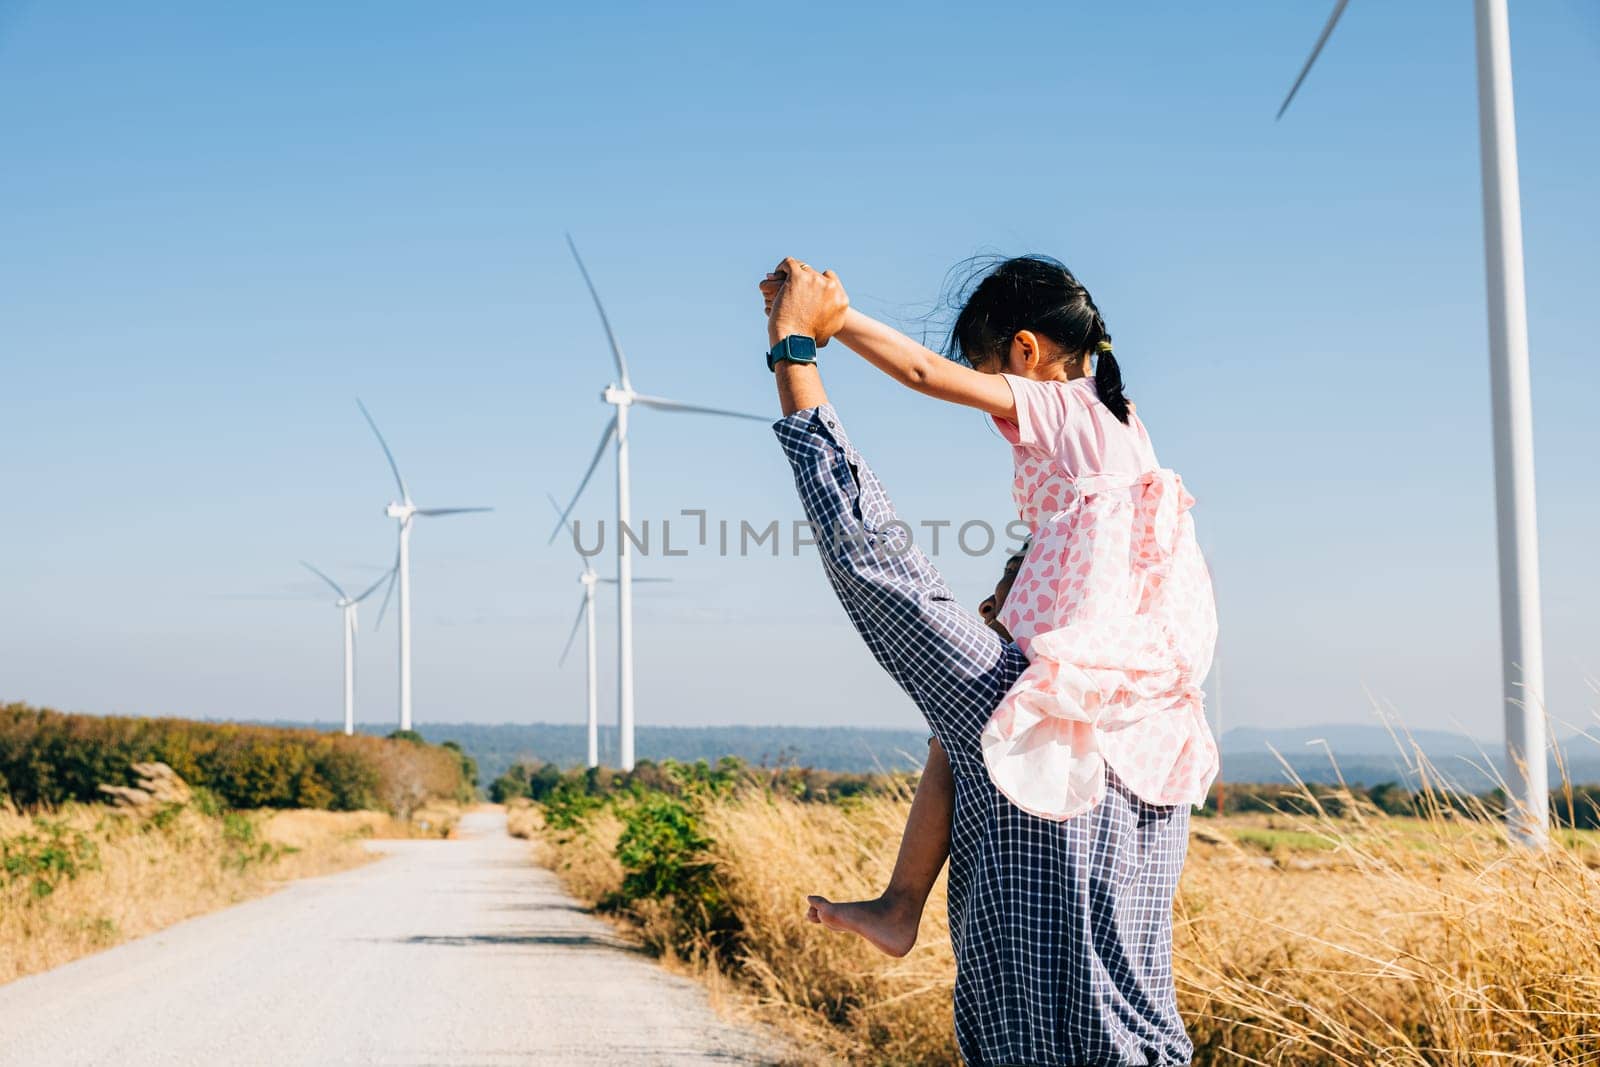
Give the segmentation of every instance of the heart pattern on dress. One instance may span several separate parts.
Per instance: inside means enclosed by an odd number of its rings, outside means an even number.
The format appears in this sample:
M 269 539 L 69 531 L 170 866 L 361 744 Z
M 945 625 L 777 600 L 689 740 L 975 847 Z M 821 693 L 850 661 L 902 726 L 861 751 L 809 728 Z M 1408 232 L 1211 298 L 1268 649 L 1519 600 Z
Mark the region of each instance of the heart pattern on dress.
M 1103 793 L 1106 769 L 1115 772 L 1134 794 L 1153 804 L 1201 803 L 1218 769 L 1217 750 L 1206 721 L 1200 686 L 1210 668 L 1217 632 L 1214 595 L 1189 512 L 1194 502 L 1175 473 L 1165 468 L 1131 476 L 1098 475 L 1074 480 L 1052 464 L 1019 458 L 1013 488 L 1020 515 L 1032 532 L 1031 546 L 999 617 L 1031 663 L 998 707 L 982 735 L 985 760 L 995 786 L 1018 806 L 1044 818 L 1063 819 L 1090 809 Z

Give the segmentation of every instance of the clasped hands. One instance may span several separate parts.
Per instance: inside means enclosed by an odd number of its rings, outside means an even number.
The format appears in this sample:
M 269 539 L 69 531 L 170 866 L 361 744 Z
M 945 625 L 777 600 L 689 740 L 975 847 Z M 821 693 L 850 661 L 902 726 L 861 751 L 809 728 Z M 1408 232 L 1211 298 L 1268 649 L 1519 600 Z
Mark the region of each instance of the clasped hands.
M 759 283 L 768 320 L 769 344 L 775 344 L 785 336 L 800 335 L 813 337 L 819 347 L 824 346 L 842 327 L 849 309 L 849 298 L 834 271 L 819 272 L 794 257 L 787 257 Z

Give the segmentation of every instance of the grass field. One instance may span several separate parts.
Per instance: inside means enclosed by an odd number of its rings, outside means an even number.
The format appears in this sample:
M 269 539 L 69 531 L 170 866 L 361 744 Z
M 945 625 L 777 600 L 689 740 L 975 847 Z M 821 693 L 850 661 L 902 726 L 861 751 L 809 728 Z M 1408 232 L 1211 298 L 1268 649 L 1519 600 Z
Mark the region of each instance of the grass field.
M 1567 832 L 1544 853 L 1506 845 L 1498 826 L 1437 810 L 1422 818 L 1389 816 L 1353 804 L 1351 813 L 1197 818 L 1175 916 L 1175 959 L 1181 1005 L 1201 1064 L 1348 1065 L 1558 1065 L 1600 1063 L 1600 846 L 1594 833 Z M 514 824 L 582 900 L 608 906 L 643 939 L 797 1036 L 816 1062 L 956 1064 L 950 1018 L 953 969 L 942 890 L 930 904 L 918 946 L 903 960 L 888 959 L 858 941 L 803 923 L 804 894 L 821 891 L 837 899 L 875 895 L 886 881 L 907 807 L 904 798 L 870 798 L 846 805 L 802 804 L 756 789 L 706 799 L 696 806 L 712 883 L 704 892 L 734 932 L 697 943 L 682 936 L 686 912 L 670 899 L 634 898 L 617 907 L 630 867 L 619 859 L 618 841 L 632 819 L 625 798 L 555 827 L 542 825 L 537 805 L 512 809 Z

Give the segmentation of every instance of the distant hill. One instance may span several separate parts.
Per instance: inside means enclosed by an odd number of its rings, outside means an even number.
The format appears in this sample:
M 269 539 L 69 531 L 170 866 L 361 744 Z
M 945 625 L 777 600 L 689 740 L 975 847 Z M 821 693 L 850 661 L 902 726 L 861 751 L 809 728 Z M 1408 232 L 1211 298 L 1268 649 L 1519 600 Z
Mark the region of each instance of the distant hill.
M 848 773 L 921 766 L 928 736 L 922 731 L 836 727 L 754 726 L 671 727 L 641 726 L 636 737 L 639 758 L 713 761 L 728 754 L 758 765 L 795 764 Z M 1321 726 L 1284 728 L 1240 727 L 1228 731 L 1223 739 L 1224 775 L 1228 781 L 1269 783 L 1287 780 L 1283 760 L 1306 782 L 1333 783 L 1340 772 L 1351 785 L 1371 785 L 1387 781 L 1415 784 L 1399 748 L 1387 729 L 1375 724 L 1330 724 Z M 486 724 L 423 724 L 419 731 L 430 741 L 454 740 L 479 762 L 481 783 L 487 784 L 518 759 L 536 759 L 566 767 L 581 766 L 586 758 L 585 730 L 580 725 L 543 723 Z M 1415 731 L 1409 738 L 1421 747 L 1436 770 L 1464 788 L 1478 793 L 1495 785 L 1485 767 L 1503 768 L 1503 749 L 1499 741 L 1481 741 L 1448 731 Z M 1576 783 L 1600 783 L 1600 745 L 1582 740 L 1564 744 L 1570 778 Z M 612 726 L 601 730 L 602 762 L 616 763 L 616 730 Z M 365 727 L 366 732 L 387 733 L 387 727 Z M 1551 782 L 1560 781 L 1552 760 Z
M 927 750 L 926 732 L 830 727 L 743 726 L 686 727 L 639 726 L 635 737 L 638 758 L 713 761 L 730 754 L 756 765 L 799 765 L 848 772 L 920 767 Z M 567 767 L 584 765 L 587 755 L 586 729 L 578 725 L 537 723 L 488 725 L 472 724 L 425 725 L 419 730 L 429 741 L 456 740 L 480 764 L 480 778 L 486 785 L 517 759 L 535 758 Z M 614 727 L 600 731 L 602 763 L 616 764 L 616 731 Z
M 1456 732 L 1421 730 L 1396 738 L 1380 724 L 1329 724 L 1311 727 L 1279 728 L 1242 727 L 1227 731 L 1222 742 L 1225 779 L 1240 782 L 1275 782 L 1286 780 L 1285 762 L 1306 782 L 1333 783 L 1341 776 L 1352 785 L 1371 785 L 1387 781 L 1416 785 L 1417 775 L 1410 767 L 1415 746 L 1420 747 L 1432 769 L 1459 787 L 1475 793 L 1493 788 L 1506 768 L 1503 743 L 1497 740 L 1480 740 Z M 1568 778 L 1576 784 L 1600 782 L 1600 745 L 1584 739 L 1563 738 L 1562 744 Z M 1553 756 L 1548 764 L 1552 785 L 1561 779 Z
M 926 754 L 928 734 L 923 731 L 834 727 L 747 726 L 670 727 L 640 726 L 635 736 L 638 758 L 713 761 L 730 754 L 755 765 L 798 765 L 845 772 L 913 769 L 921 766 Z M 586 731 L 581 725 L 544 723 L 488 724 L 420 724 L 419 731 L 429 742 L 455 741 L 479 763 L 480 780 L 485 786 L 518 760 L 538 760 L 566 767 L 583 766 L 587 757 Z M 614 766 L 617 760 L 617 731 L 613 725 L 600 730 L 601 762 Z M 362 733 L 387 734 L 392 726 L 362 725 Z M 321 723 L 319 729 L 337 729 L 333 723 Z

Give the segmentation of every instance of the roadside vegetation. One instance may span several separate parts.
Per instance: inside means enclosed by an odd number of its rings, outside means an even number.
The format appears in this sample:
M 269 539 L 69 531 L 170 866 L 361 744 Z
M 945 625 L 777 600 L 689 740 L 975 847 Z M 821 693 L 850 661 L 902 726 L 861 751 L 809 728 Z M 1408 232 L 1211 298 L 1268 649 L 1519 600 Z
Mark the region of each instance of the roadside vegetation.
M 1553 847 L 1540 853 L 1507 844 L 1497 818 L 1497 796 L 1463 796 L 1443 788 L 1228 787 L 1242 814 L 1194 818 L 1190 856 L 1176 909 L 1175 957 L 1181 1003 L 1201 1064 L 1460 1066 L 1499 1062 L 1542 1067 L 1600 1060 L 1600 842 L 1593 791 L 1560 790 L 1552 800 L 1561 824 Z M 845 899 L 874 895 L 886 883 L 909 802 L 910 777 L 875 776 L 810 792 L 803 771 L 754 770 L 727 759 L 719 764 L 649 766 L 631 777 L 524 769 L 525 795 L 507 795 L 512 824 L 576 896 L 628 927 L 643 945 L 739 996 L 760 1016 L 785 1028 L 821 1062 L 958 1063 L 949 1020 L 953 970 L 942 885 L 930 903 L 917 947 L 903 960 L 886 959 L 861 942 L 803 923 L 803 898 L 814 891 Z
M 165 719 L 124 719 L 65 714 L 13 704 L 0 706 L 0 984 L 270 890 L 290 880 L 345 869 L 372 857 L 359 841 L 376 837 L 448 836 L 475 791 L 475 767 L 456 747 L 426 744 L 412 734 L 387 739 Z
M 0 795 L 21 809 L 99 801 L 101 784 L 132 785 L 132 766 L 145 762 L 164 762 L 191 786 L 205 788 L 229 809 L 300 808 L 346 811 L 382 809 L 404 817 L 420 805 L 437 798 L 472 800 L 476 768 L 456 745 L 428 745 L 415 733 L 376 737 L 261 726 L 173 719 L 69 714 L 15 703 L 0 705 Z

